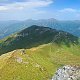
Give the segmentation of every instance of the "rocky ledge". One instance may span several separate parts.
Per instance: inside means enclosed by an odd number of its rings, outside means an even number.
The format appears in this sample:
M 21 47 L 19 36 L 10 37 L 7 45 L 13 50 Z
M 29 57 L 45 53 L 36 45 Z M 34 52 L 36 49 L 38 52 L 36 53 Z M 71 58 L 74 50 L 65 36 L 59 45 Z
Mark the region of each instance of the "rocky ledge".
M 66 65 L 68 66 L 64 66 L 58 69 L 52 79 L 53 80 L 80 80 L 80 66 L 74 66 Z

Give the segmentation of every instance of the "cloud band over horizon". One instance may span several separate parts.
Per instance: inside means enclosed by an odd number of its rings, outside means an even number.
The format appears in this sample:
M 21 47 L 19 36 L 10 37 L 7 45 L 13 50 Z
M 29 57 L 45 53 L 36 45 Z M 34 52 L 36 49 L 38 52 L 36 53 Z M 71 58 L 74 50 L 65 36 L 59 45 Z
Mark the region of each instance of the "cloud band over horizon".
M 80 19 L 80 10 L 77 5 L 78 5 L 79 1 L 78 3 L 79 0 L 74 0 L 74 2 L 71 1 L 73 0 L 69 1 L 71 0 L 64 0 L 66 1 L 62 0 L 0 0 L 0 20 L 12 20 L 17 19 L 15 20 L 20 20 L 31 19 L 29 18 L 34 19 L 39 19 L 44 18 L 42 19 L 49 18 L 54 18 L 62 20 L 67 20 Z M 77 7 L 77 8 L 74 6 L 75 4 Z

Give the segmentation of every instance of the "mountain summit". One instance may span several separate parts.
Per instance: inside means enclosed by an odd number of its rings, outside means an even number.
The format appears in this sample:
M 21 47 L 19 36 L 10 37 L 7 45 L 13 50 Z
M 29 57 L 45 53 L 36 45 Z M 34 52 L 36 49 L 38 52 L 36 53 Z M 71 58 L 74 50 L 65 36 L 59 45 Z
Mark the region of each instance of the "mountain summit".
M 64 44 L 68 46 L 69 48 L 70 44 L 78 44 L 78 37 L 72 35 L 72 34 L 62 31 L 58 31 L 58 30 L 47 27 L 32 25 L 34 26 L 31 26 L 19 32 L 4 39 L 0 42 L 0 53 L 3 53 L 11 51 L 17 49 L 30 48 L 36 46 L 38 46 L 42 44 L 45 44 L 53 42 L 59 45 L 62 44 Z

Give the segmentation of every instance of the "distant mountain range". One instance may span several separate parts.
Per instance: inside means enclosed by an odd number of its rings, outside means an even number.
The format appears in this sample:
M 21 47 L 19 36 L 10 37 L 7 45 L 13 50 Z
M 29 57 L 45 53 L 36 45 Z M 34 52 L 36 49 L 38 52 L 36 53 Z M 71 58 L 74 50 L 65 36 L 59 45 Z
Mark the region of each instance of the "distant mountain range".
M 51 18 L 53 19 L 46 19 L 36 20 L 32 20 L 18 21 L 13 21 L 15 20 L 11 21 L 1 21 L 0 24 L 0 39 L 1 39 L 7 36 L 13 34 L 11 33 L 15 33 L 28 27 L 34 25 L 42 26 L 46 26 L 54 29 L 61 30 L 68 32 L 76 36 L 80 37 L 80 21 L 76 20 L 72 21 L 61 21 Z

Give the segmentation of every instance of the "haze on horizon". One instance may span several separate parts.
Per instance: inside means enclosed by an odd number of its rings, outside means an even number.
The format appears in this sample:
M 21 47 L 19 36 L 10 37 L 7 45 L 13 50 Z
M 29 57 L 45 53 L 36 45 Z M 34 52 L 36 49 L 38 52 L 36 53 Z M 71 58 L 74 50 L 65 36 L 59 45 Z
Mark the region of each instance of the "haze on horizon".
M 80 0 L 73 0 L 75 1 L 71 0 L 0 0 L 0 21 L 13 20 L 20 20 L 35 19 L 45 19 L 54 18 L 60 20 L 80 20 Z

